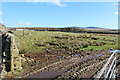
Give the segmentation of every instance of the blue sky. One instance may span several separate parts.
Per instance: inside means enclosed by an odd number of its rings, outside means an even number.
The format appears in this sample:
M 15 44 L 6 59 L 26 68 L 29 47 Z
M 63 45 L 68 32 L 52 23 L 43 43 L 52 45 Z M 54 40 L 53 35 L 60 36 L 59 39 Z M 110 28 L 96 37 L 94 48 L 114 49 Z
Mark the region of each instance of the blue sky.
M 35 3 L 33 2 L 3 2 L 2 9 L 2 20 L 8 28 L 9 27 L 18 27 L 22 26 L 37 27 L 64 27 L 77 26 L 82 27 L 95 26 L 105 28 L 118 28 L 118 22 L 117 7 L 116 2 L 62 2 L 62 5 L 55 5 L 54 3 L 44 2 Z

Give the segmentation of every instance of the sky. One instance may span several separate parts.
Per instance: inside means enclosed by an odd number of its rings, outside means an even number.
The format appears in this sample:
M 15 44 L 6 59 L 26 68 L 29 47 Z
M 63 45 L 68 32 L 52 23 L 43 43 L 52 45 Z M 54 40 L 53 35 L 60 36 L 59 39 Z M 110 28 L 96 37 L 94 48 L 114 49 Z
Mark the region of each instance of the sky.
M 0 9 L 0 16 L 1 14 L 0 21 L 2 22 L 8 27 L 19 27 L 23 26 L 28 27 L 73 27 L 71 26 L 84 27 L 93 26 L 105 28 L 116 29 L 118 28 L 118 11 L 117 2 L 63 2 L 59 3 L 47 2 L 2 2 L 2 6 Z

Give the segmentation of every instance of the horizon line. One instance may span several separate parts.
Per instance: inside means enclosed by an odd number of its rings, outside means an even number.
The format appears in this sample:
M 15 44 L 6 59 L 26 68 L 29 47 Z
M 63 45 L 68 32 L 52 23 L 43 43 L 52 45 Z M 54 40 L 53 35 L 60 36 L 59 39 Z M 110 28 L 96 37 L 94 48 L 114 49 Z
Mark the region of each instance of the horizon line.
M 17 27 L 19 26 L 15 27 L 17 26 L 5 26 L 8 28 L 91 28 L 92 27 L 98 29 L 96 28 L 101 29 L 119 29 L 119 27 L 117 28 L 108 28 L 98 27 L 92 26 L 84 27 L 74 26 L 68 27 L 70 26 L 62 27 L 49 27 L 45 26 L 47 27 L 41 26 L 23 26 Z

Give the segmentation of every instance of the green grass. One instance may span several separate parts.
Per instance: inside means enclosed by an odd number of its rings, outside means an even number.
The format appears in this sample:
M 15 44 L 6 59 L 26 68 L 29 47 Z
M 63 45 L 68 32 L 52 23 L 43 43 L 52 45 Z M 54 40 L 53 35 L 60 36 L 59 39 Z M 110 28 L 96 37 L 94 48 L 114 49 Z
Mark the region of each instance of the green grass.
M 95 34 L 79 33 L 72 33 L 62 32 L 58 32 L 42 31 L 25 31 L 25 33 L 24 37 L 22 31 L 13 31 L 16 36 L 16 41 L 19 49 L 21 53 L 39 53 L 46 52 L 44 51 L 48 48 L 52 48 L 56 49 L 56 50 L 61 48 L 61 46 L 65 47 L 69 47 L 72 50 L 76 49 L 77 47 L 79 51 L 80 50 L 86 50 L 88 51 L 92 49 L 95 50 L 104 50 L 110 48 L 116 49 L 118 47 L 117 40 L 118 37 L 116 35 L 102 34 Z M 56 36 L 61 37 L 65 36 L 66 34 L 68 37 L 68 39 L 59 39 L 53 38 Z M 57 43 L 58 44 L 59 46 L 50 45 L 47 43 L 45 42 L 52 42 L 53 40 L 53 43 Z M 96 42 L 101 43 L 105 43 L 105 45 L 96 46 L 95 47 L 93 43 L 97 44 L 96 43 Z M 84 36 L 91 37 L 89 38 L 75 38 L 79 36 Z M 84 48 L 83 46 L 82 48 L 83 44 L 89 44 L 91 42 L 92 45 L 88 45 L 88 46 Z M 98 38 L 97 40 L 91 39 L 92 36 L 93 37 Z M 45 46 L 37 46 L 37 44 L 41 44 Z M 64 45 L 59 45 L 59 44 L 60 44 L 63 43 Z M 110 40 L 114 40 L 114 42 L 113 42 Z M 69 43 L 74 43 L 72 44 Z M 70 36 L 72 37 L 69 37 Z M 71 39 L 72 38 L 74 39 Z M 78 44 L 80 45 L 77 45 Z

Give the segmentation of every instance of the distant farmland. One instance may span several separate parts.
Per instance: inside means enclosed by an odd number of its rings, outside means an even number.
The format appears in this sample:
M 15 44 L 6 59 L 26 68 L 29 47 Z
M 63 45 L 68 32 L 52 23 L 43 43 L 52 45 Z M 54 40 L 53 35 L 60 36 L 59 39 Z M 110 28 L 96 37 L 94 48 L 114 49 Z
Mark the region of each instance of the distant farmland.
M 24 30 L 22 29 L 27 30 L 41 31 L 55 31 L 68 32 L 81 33 L 94 33 L 107 34 L 120 34 L 120 30 L 115 29 L 111 29 L 97 28 L 86 28 L 72 27 L 61 28 L 57 28 L 43 27 L 8 27 L 8 29 L 13 30 L 21 30 L 19 29 Z

